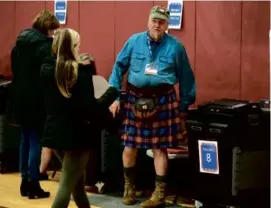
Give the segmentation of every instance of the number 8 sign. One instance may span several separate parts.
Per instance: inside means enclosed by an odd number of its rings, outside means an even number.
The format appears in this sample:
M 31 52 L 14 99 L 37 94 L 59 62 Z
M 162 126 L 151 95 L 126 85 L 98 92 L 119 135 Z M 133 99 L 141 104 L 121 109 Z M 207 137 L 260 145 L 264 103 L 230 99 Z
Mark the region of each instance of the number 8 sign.
M 199 153 L 200 171 L 200 172 L 204 173 L 213 174 L 219 174 L 219 169 L 218 150 L 218 146 L 217 141 L 209 141 L 199 140 L 198 143 Z

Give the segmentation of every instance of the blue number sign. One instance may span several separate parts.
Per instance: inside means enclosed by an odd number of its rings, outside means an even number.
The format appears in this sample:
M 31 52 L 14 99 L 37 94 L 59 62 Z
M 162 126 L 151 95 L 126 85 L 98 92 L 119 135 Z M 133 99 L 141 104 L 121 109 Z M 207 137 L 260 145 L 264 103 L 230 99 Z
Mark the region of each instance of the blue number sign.
M 219 174 L 219 168 L 218 149 L 218 145 L 216 141 L 206 141 L 200 140 L 198 141 L 199 153 L 200 171 L 200 172 L 204 173 L 215 174 Z

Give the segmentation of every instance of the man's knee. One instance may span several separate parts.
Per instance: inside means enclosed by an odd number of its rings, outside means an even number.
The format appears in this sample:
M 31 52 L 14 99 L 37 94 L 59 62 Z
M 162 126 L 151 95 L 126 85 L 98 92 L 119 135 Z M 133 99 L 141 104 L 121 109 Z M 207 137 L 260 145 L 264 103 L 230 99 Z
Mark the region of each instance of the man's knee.
M 126 147 L 125 146 L 123 153 L 126 157 L 132 158 L 136 157 L 137 153 L 137 149 L 136 148 Z
M 155 158 L 159 157 L 163 157 L 167 156 L 167 149 L 152 149 L 153 153 Z

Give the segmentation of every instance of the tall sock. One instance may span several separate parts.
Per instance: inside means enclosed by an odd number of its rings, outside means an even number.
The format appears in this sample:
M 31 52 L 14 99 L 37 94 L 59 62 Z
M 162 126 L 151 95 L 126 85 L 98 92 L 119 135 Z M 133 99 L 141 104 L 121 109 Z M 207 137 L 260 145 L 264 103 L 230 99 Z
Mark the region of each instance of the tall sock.
M 128 168 L 124 167 L 124 173 L 128 176 L 134 175 L 135 173 L 135 167 L 130 167 Z
M 156 175 L 156 181 L 160 182 L 164 182 L 165 184 L 167 181 L 167 176 L 164 176 Z

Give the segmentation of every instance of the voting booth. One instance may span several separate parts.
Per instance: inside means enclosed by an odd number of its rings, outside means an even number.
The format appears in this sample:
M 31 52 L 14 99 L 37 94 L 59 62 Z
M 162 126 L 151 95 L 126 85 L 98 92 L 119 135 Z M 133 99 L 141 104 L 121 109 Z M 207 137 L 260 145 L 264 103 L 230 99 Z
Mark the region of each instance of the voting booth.
M 8 87 L 10 83 L 11 82 L 3 79 L 0 79 L 0 101 L 1 99 L 0 106 L 0 154 L 5 152 L 6 148 L 4 136 L 4 129 L 7 117 L 7 112 L 8 94 Z M 0 161 L 1 165 L 2 165 L 1 159 Z
M 270 111 L 265 111 L 261 108 L 260 103 L 252 103 L 245 101 L 223 99 L 204 104 L 195 109 L 190 111 L 187 121 L 187 128 L 189 140 L 189 156 L 192 167 L 193 195 L 194 199 L 201 201 L 207 208 L 218 207 L 218 205 L 231 206 L 247 203 L 244 207 L 249 207 L 255 202 L 256 207 L 267 207 L 269 199 L 263 197 L 269 192 L 270 186 L 269 177 L 270 173 L 269 169 L 270 159 L 270 143 L 269 138 L 270 125 L 269 121 Z M 265 206 L 257 206 L 257 203 L 261 203 Z
M 18 163 L 19 155 L 18 157 L 20 137 L 19 136 L 19 129 L 15 123 L 14 110 L 11 100 L 10 92 L 11 88 L 11 80 L 5 79 L 4 77 L 0 78 L 0 173 L 11 172 L 18 170 Z

